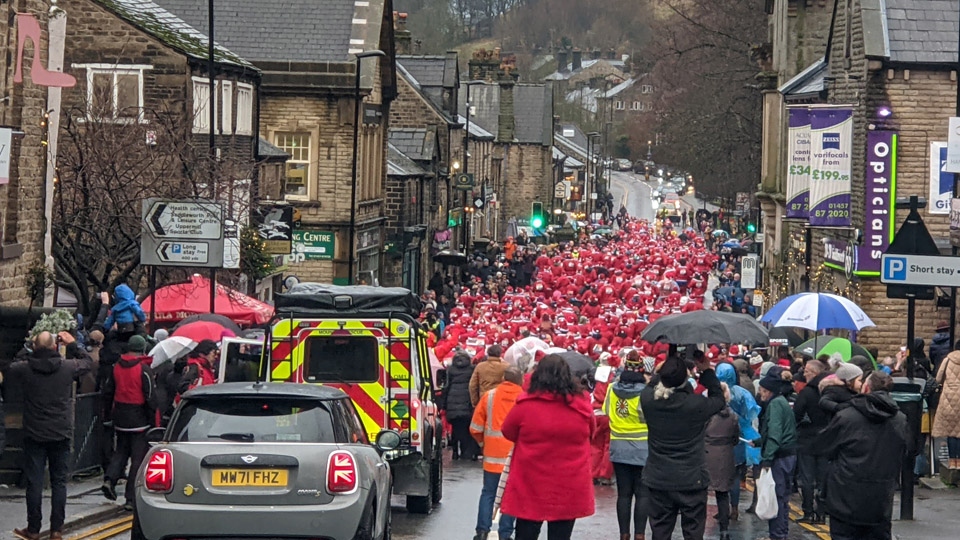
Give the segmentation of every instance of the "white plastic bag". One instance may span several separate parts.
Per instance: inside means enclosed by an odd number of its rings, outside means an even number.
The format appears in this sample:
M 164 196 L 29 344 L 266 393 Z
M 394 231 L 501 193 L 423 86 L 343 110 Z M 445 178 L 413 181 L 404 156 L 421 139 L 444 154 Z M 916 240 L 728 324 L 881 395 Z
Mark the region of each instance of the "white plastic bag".
M 756 508 L 756 514 L 759 519 L 768 520 L 775 518 L 778 514 L 779 510 L 776 493 L 776 485 L 771 472 L 770 468 L 764 468 L 759 478 L 756 483 L 756 487 L 758 496 Z

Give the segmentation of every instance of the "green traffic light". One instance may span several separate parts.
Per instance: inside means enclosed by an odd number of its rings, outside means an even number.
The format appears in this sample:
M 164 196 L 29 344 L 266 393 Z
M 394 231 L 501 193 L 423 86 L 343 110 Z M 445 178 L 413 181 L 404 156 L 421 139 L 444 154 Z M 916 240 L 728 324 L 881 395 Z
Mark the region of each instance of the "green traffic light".
M 748 223 L 746 228 L 748 233 L 752 234 L 756 232 L 756 225 L 752 223 Z
M 534 228 L 541 228 L 543 225 L 543 220 L 540 216 L 536 216 L 532 218 L 531 222 L 531 226 Z

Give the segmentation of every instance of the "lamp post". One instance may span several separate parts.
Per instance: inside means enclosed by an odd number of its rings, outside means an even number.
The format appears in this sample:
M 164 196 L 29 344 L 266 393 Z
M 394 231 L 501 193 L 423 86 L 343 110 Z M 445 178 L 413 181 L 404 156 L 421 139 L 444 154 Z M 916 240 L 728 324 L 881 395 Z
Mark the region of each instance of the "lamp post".
M 596 175 L 596 164 L 593 157 L 596 153 L 596 144 L 595 139 L 600 138 L 600 133 L 595 131 L 586 134 L 588 145 L 588 155 L 587 180 L 585 183 L 585 191 L 584 195 L 587 199 L 586 205 L 588 215 L 590 212 L 590 193 L 592 193 L 591 184 L 595 187 L 595 178 L 591 178 L 590 164 L 593 163 L 593 174 Z
M 469 153 L 470 119 L 471 113 L 470 90 L 471 86 L 485 84 L 485 81 L 479 80 L 472 80 L 463 83 L 466 87 L 465 122 L 465 129 L 463 141 L 463 173 L 468 175 Z M 463 191 L 464 225 L 462 231 L 462 240 L 464 253 L 469 255 L 470 233 L 469 231 L 472 218 L 469 214 L 468 209 L 473 202 L 469 200 L 468 193 L 472 193 L 472 189 Z
M 360 105 L 361 99 L 360 88 L 362 59 L 372 57 L 384 57 L 385 53 L 380 50 L 370 50 L 356 54 L 356 67 L 354 93 L 355 102 L 354 108 L 352 171 L 350 218 L 348 246 L 349 246 L 348 263 L 348 284 L 353 285 L 355 281 L 354 269 L 355 261 L 356 211 L 357 183 L 358 153 L 358 146 L 360 115 Z

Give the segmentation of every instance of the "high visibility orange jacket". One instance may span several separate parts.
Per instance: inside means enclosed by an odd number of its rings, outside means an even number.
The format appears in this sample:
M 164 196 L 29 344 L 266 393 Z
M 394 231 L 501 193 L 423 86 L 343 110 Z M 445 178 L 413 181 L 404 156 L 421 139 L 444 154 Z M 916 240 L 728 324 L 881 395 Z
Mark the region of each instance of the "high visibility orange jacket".
M 515 404 L 516 400 L 523 391 L 521 386 L 504 380 L 498 387 L 484 394 L 477 405 L 470 426 L 470 431 L 473 436 L 483 447 L 483 467 L 485 471 L 493 473 L 502 473 L 506 462 L 514 443 L 506 439 L 501 432 L 501 427 L 508 414 Z

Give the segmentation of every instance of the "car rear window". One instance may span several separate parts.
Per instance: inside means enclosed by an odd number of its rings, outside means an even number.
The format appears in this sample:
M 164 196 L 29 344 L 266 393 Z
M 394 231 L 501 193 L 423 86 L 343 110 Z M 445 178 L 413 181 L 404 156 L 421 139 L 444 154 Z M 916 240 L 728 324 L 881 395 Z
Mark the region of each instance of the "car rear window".
M 278 442 L 301 443 L 339 443 L 328 404 L 317 400 L 291 399 L 254 399 L 232 396 L 221 399 L 200 399 L 188 400 L 182 404 L 172 428 L 170 440 L 181 442 Z
M 317 383 L 329 382 L 362 383 L 375 382 L 379 380 L 379 345 L 376 337 L 366 336 L 319 336 L 309 338 L 306 343 L 306 357 L 304 367 L 304 382 Z

